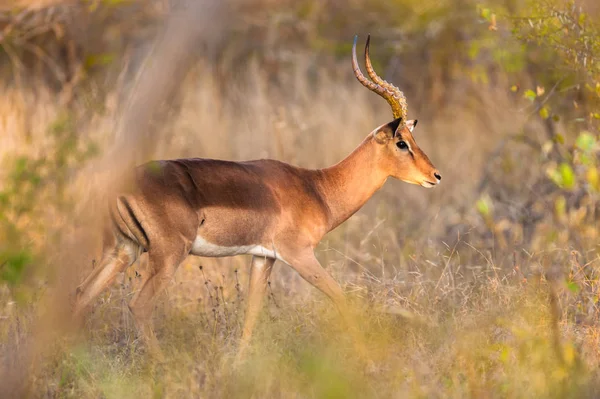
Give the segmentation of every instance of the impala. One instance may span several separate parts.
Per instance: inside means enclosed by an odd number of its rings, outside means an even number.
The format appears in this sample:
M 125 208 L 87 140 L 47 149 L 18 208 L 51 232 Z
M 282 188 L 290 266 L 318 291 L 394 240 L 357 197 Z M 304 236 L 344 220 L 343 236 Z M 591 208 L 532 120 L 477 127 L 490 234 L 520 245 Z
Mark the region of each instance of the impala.
M 113 282 L 116 276 L 139 259 L 148 265 L 141 287 L 134 295 L 129 306 L 142 337 L 152 348 L 159 349 L 151 324 L 151 315 L 157 296 L 170 282 L 179 264 L 190 254 L 207 257 L 218 257 L 252 254 L 247 308 L 239 352 L 248 345 L 261 305 L 274 262 L 278 260 L 291 266 L 306 280 L 325 294 L 334 302 L 344 319 L 349 322 L 343 290 L 322 267 L 314 254 L 314 249 L 324 235 L 345 221 L 365 204 L 389 177 L 430 188 L 440 183 L 440 174 L 414 140 L 412 133 L 418 121 L 406 119 L 407 109 L 405 97 L 398 88 L 377 76 L 370 63 L 368 38 L 365 47 L 366 70 L 372 81 L 363 75 L 356 60 L 356 36 L 352 51 L 353 70 L 360 83 L 386 99 L 392 108 L 394 120 L 373 130 L 352 153 L 336 165 L 324 169 L 308 170 L 274 160 L 260 160 L 241 162 L 197 158 L 157 161 L 136 168 L 134 189 L 115 195 L 109 203 L 110 219 L 105 230 L 102 261 L 78 288 L 74 314 L 79 316 L 97 296 Z

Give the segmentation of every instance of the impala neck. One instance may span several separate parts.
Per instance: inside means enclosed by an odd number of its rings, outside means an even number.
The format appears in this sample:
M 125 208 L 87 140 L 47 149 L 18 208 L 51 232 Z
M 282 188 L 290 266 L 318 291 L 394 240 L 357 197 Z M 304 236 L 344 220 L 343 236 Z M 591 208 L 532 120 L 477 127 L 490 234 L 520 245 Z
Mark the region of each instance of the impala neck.
M 377 145 L 370 134 L 350 155 L 334 166 L 320 170 L 321 174 L 321 192 L 329 208 L 331 215 L 329 230 L 333 229 L 346 220 L 362 207 L 376 191 L 382 187 L 388 176 L 378 165 Z

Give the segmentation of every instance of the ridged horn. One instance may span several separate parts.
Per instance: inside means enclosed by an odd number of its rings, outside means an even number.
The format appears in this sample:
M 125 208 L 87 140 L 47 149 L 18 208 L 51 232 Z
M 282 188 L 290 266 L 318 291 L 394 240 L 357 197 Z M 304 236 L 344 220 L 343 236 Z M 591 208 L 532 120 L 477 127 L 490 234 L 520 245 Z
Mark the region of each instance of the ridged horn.
M 408 120 L 407 119 L 407 102 L 405 97 L 402 91 L 397 87 L 378 76 L 373 67 L 370 58 L 369 50 L 370 42 L 370 36 L 369 34 L 366 41 L 365 50 L 365 65 L 367 73 L 373 82 L 391 92 L 394 99 L 401 109 L 401 115 L 404 121 Z
M 406 99 L 400 89 L 377 76 L 366 53 L 365 54 L 365 60 L 368 60 L 367 71 L 370 71 L 374 74 L 368 73 L 375 82 L 372 82 L 363 75 L 358 64 L 358 60 L 356 57 L 356 43 L 358 40 L 358 36 L 354 36 L 354 43 L 352 46 L 352 68 L 356 77 L 361 84 L 382 97 L 391 105 L 394 118 L 398 118 L 402 117 L 403 122 L 406 121 Z M 368 50 L 369 41 L 367 39 L 367 47 L 365 47 L 365 52 L 369 51 Z

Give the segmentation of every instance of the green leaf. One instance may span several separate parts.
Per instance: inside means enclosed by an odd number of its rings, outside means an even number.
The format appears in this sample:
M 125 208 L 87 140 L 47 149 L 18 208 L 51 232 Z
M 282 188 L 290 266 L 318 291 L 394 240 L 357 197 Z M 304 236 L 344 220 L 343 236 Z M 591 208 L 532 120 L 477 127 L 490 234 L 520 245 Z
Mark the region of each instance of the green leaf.
M 578 163 L 587 166 L 589 166 L 593 164 L 593 158 L 588 154 L 590 153 L 580 153 L 578 159 Z
M 103 66 L 107 65 L 111 63 L 115 60 L 115 55 L 110 53 L 102 53 L 98 54 L 93 54 L 86 57 L 84 64 L 87 69 L 97 66 Z
M 469 47 L 468 51 L 468 55 L 470 59 L 474 60 L 476 58 L 480 51 L 480 45 L 478 42 L 474 41 L 473 41 Z
M 564 136 L 562 134 L 558 133 L 556 135 L 555 133 L 554 140 L 555 142 L 560 144 L 564 144 L 565 142 Z
M 587 152 L 591 151 L 594 147 L 596 143 L 596 139 L 595 136 L 590 133 L 586 131 L 584 131 L 577 137 L 576 142 L 576 146 L 580 149 L 586 152 Z
M 490 9 L 488 8 L 483 8 L 481 11 L 481 15 L 485 20 L 489 20 L 492 14 Z
M 491 211 L 491 207 L 489 197 L 485 196 L 482 196 L 476 203 L 476 207 L 478 211 L 482 216 L 487 217 L 490 215 Z
M 539 112 L 540 117 L 543 119 L 548 119 L 549 115 L 549 112 L 547 107 L 542 107 Z
M 157 161 L 151 161 L 146 164 L 147 171 L 154 175 L 158 175 L 161 173 L 162 169 L 161 163 Z
M 506 346 L 502 348 L 502 349 L 500 352 L 500 357 L 501 362 L 506 364 L 509 362 L 510 358 L 510 347 Z
M 535 101 L 535 100 L 537 97 L 536 93 L 533 90 L 529 89 L 524 93 L 524 97 L 528 99 L 532 102 Z
M 593 166 L 592 166 L 590 167 L 589 167 L 586 173 L 586 179 L 587 181 L 594 190 L 598 190 L 600 186 L 600 175 L 597 168 Z
M 16 285 L 22 280 L 26 267 L 33 260 L 29 252 L 23 250 L 15 253 L 7 252 L 0 255 L 0 280 L 1 280 L 11 285 Z
M 578 284 L 573 281 L 567 281 L 566 283 L 567 287 L 572 293 L 577 294 L 580 290 L 580 288 Z
M 570 189 L 574 188 L 576 182 L 574 172 L 571 166 L 567 163 L 562 162 L 559 167 L 559 171 L 561 178 L 561 185 L 563 188 Z

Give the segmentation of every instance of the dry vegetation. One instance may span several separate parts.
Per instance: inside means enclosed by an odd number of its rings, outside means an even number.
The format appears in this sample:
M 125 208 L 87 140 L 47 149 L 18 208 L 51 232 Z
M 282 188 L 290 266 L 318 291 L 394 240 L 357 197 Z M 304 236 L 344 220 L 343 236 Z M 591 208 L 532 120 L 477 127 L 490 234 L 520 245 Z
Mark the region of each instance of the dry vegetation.
M 161 21 L 169 16 L 169 1 L 58 1 L 10 3 L 0 15 L 0 324 L 0 396 L 47 397 L 511 397 L 595 397 L 600 387 L 600 359 L 598 219 L 600 183 L 597 162 L 600 88 L 598 6 L 592 1 L 574 6 L 541 1 L 498 1 L 482 6 L 473 1 L 402 0 L 245 2 L 235 5 L 213 30 L 212 47 L 201 41 L 168 41 L 177 22 L 162 30 Z M 360 212 L 327 236 L 316 252 L 322 264 L 341 282 L 353 303 L 375 367 L 368 371 L 354 355 L 349 335 L 340 326 L 330 303 L 284 265 L 277 264 L 249 359 L 239 370 L 231 368 L 243 318 L 249 258 L 206 259 L 190 257 L 180 268 L 154 315 L 157 334 L 168 358 L 155 364 L 138 341 L 126 304 L 137 284 L 136 264 L 96 304 L 83 329 L 74 334 L 67 321 L 69 295 L 98 255 L 103 191 L 128 162 L 151 158 L 208 157 L 232 159 L 275 158 L 306 167 L 322 167 L 340 161 L 375 127 L 391 119 L 387 105 L 353 80 L 348 52 L 353 34 L 373 33 L 372 56 L 383 75 L 406 90 L 410 116 L 420 119 L 415 137 L 445 177 L 441 185 L 432 191 L 391 180 Z M 138 72 L 154 68 L 152 79 L 138 78 Z

